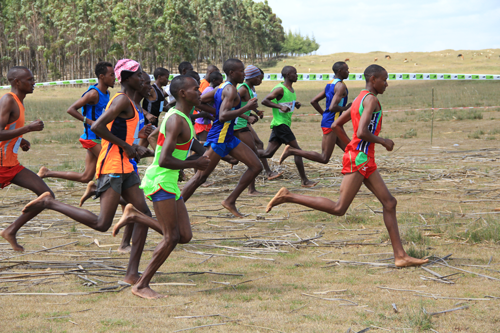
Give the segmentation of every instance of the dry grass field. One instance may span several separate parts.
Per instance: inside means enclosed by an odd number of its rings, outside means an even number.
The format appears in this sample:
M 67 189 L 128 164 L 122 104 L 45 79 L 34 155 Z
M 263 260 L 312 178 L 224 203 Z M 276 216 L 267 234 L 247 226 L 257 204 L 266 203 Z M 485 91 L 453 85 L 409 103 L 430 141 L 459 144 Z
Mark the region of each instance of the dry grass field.
M 189 244 L 178 246 L 153 280 L 155 289 L 170 297 L 153 301 L 136 298 L 120 282 L 129 256 L 115 252 L 121 239 L 111 237 L 111 232 L 98 233 L 55 212 L 44 212 L 20 230 L 19 239 L 26 253 L 13 252 L 4 240 L 0 238 L 0 332 L 367 332 L 500 332 L 500 220 L 495 208 L 500 208 L 500 125 L 500 108 L 471 110 L 439 110 L 434 114 L 434 139 L 430 144 L 431 111 L 403 111 L 384 114 L 382 136 L 392 138 L 396 144 L 393 153 L 377 146 L 377 165 L 389 188 L 398 200 L 398 221 L 407 251 L 414 256 L 428 257 L 432 263 L 422 268 L 396 269 L 392 264 L 392 250 L 383 222 L 380 203 L 363 187 L 345 217 L 336 217 L 289 204 L 281 205 L 266 215 L 264 206 L 282 185 L 298 193 L 337 198 L 341 181 L 341 151 L 336 149 L 328 165 L 305 162 L 308 177 L 321 181 L 314 189 L 302 189 L 292 158 L 280 167 L 277 163 L 282 147 L 270 163 L 273 168 L 285 171 L 284 178 L 272 181 L 259 177 L 256 188 L 266 194 L 255 198 L 243 194 L 236 205 L 247 216 L 242 219 L 231 217 L 219 204 L 232 189 L 244 169 L 221 164 L 210 178 L 215 185 L 199 189 L 187 203 L 195 238 Z M 40 88 L 26 99 L 27 121 L 39 118 L 47 121 L 44 131 L 24 136 L 32 143 L 31 151 L 19 155 L 21 163 L 35 172 L 43 165 L 56 170 L 82 170 L 85 153 L 77 141 L 82 125 L 72 121 L 64 111 L 86 88 Z M 470 82 L 392 82 L 381 100 L 384 110 L 427 108 L 431 106 L 431 88 L 435 89 L 435 107 L 500 106 L 499 82 Z M 18 216 L 23 206 L 36 196 L 13 185 L 0 192 L 0 228 L 4 228 Z M 319 151 L 321 141 L 320 116 L 295 117 L 292 127 L 302 148 Z M 62 202 L 77 205 L 85 185 L 48 178 L 47 183 Z M 306 106 L 297 113 L 314 114 L 308 101 L 322 89 L 322 82 L 296 84 L 299 99 Z M 151 230 L 140 266 L 144 270 L 160 237 Z M 270 133 L 268 117 L 254 126 L 265 143 Z M 362 87 L 361 82 L 349 82 L 350 102 Z M 98 213 L 99 203 L 90 200 L 83 206 Z M 260 98 L 272 87 L 268 81 L 257 90 Z M 143 172 L 150 161 L 144 159 L 139 168 Z

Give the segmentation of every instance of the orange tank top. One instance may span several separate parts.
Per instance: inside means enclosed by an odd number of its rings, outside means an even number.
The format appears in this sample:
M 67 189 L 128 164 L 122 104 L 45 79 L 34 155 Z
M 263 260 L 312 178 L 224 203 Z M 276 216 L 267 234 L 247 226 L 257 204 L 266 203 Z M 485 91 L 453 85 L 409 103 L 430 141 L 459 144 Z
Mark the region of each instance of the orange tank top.
M 98 159 L 96 167 L 96 177 L 98 178 L 103 174 L 121 174 L 134 172 L 134 169 L 127 156 L 122 148 L 108 141 L 103 138 L 101 142 L 102 146 Z M 135 113 L 133 118 L 126 119 L 118 117 L 108 124 L 107 125 L 108 130 L 115 136 L 126 142 L 127 144 L 132 145 L 138 136 L 139 128 L 139 117 L 132 101 L 129 99 L 130 102 Z M 120 95 L 124 95 L 124 93 L 116 93 L 109 102 L 104 112 L 106 112 L 115 98 Z
M 8 167 L 17 166 L 19 162 L 17 157 L 19 148 L 22 140 L 22 134 L 21 136 L 5 141 L 0 141 L 0 166 L 4 167 Z M 19 112 L 19 117 L 16 121 L 9 124 L 3 129 L 7 130 L 12 130 L 20 128 L 24 126 L 25 120 L 25 110 L 24 106 L 15 93 L 9 92 L 9 93 L 15 100 L 18 105 L 20 113 Z

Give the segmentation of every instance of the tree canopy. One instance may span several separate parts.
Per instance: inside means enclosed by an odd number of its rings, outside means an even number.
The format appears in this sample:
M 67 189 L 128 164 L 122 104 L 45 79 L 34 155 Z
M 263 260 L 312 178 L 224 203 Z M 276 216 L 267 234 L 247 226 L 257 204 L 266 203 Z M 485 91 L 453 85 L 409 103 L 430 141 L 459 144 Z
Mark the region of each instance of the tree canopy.
M 286 37 L 280 20 L 272 10 L 267 1 L 257 2 L 249 0 L 30 0 L 1 0 L 0 5 L 0 75 L 2 83 L 6 82 L 5 74 L 9 67 L 19 64 L 32 69 L 38 81 L 53 79 L 70 79 L 92 77 L 95 64 L 102 60 L 114 62 L 124 57 L 137 59 L 150 74 L 158 65 L 175 71 L 179 61 L 191 61 L 198 70 L 209 64 L 222 64 L 227 58 L 234 57 L 253 62 L 264 61 L 284 53 L 303 54 L 312 52 L 315 47 L 304 44 L 317 44 L 306 36 L 301 47 L 296 46 L 300 42 L 293 34 L 293 41 L 289 42 L 290 32 Z

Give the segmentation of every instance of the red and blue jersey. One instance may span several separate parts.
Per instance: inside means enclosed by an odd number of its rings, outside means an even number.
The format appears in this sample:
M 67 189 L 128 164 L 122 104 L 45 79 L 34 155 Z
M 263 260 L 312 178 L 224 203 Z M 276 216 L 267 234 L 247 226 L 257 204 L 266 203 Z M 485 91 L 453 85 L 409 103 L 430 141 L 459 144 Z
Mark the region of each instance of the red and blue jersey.
M 333 123 L 343 112 L 337 112 L 337 113 L 329 111 L 330 106 L 335 93 L 335 85 L 340 82 L 344 82 L 340 79 L 336 78 L 328 83 L 325 88 L 326 102 L 326 107 L 322 117 L 321 127 L 326 128 L 330 128 Z M 346 87 L 346 96 L 342 98 L 338 105 L 342 107 L 347 106 L 348 95 L 348 91 Z

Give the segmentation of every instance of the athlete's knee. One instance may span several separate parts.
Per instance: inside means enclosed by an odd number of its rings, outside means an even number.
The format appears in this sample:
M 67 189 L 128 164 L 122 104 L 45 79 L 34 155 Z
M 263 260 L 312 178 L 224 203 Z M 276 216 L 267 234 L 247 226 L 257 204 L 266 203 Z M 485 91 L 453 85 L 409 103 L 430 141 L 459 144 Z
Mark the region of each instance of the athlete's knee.
M 180 242 L 181 238 L 180 234 L 178 230 L 170 230 L 172 231 L 168 231 L 164 236 L 164 248 L 171 247 L 173 246 L 174 247 Z
M 102 232 L 106 232 L 108 231 L 110 226 L 106 224 L 98 224 L 95 229 L 97 231 Z
M 180 235 L 179 243 L 181 244 L 185 244 L 190 242 L 192 238 L 192 233 L 190 229 L 189 231 L 185 232 Z
M 384 208 L 390 210 L 395 210 L 397 205 L 397 201 L 396 198 L 391 195 L 387 200 L 384 200 L 384 202 L 382 202 Z
M 94 176 L 94 174 L 92 173 L 88 174 L 83 174 L 80 180 L 81 180 L 82 183 L 88 183 L 93 180 Z
M 319 163 L 324 164 L 328 164 L 330 159 L 325 156 L 321 155 L 320 159 L 318 161 Z

